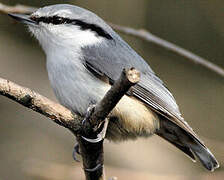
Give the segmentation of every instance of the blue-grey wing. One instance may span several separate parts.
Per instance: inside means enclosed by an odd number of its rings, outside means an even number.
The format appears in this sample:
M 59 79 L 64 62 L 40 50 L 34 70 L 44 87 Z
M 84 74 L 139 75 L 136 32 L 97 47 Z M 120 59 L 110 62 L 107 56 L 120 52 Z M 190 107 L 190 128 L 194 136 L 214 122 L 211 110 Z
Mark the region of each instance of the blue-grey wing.
M 174 98 L 162 81 L 155 74 L 147 63 L 126 43 L 122 39 L 118 38 L 116 41 L 112 40 L 103 42 L 99 44 L 92 46 L 87 46 L 82 48 L 83 54 L 83 63 L 95 73 L 101 76 L 107 76 L 112 82 L 116 80 L 120 75 L 123 68 L 129 68 L 133 67 L 141 72 L 141 78 L 139 83 L 132 88 L 132 92 L 133 96 L 140 100 L 157 112 L 171 120 L 175 123 L 183 128 L 188 131 L 193 131 L 190 127 L 184 120 L 181 116 L 181 114 Z

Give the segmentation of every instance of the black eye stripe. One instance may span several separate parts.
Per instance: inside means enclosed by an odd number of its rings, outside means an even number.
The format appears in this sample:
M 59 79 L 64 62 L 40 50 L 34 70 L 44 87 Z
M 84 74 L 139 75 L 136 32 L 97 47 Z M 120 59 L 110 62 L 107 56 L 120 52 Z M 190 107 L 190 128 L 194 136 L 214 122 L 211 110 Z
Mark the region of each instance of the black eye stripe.
M 100 27 L 98 25 L 87 23 L 83 21 L 75 19 L 63 18 L 64 17 L 55 16 L 43 17 L 31 16 L 30 20 L 31 19 L 39 23 L 39 22 L 43 22 L 44 23 L 57 25 L 62 24 L 67 24 L 76 25 L 80 27 L 80 29 L 85 30 L 90 30 L 94 32 L 99 36 L 103 37 L 110 40 L 113 39 L 109 34 Z
M 50 24 L 50 23 L 53 24 L 57 25 L 60 24 L 68 24 L 72 22 L 72 20 L 70 20 L 70 19 L 57 16 L 43 17 L 31 16 L 31 19 L 39 23 L 40 22 L 42 22 Z

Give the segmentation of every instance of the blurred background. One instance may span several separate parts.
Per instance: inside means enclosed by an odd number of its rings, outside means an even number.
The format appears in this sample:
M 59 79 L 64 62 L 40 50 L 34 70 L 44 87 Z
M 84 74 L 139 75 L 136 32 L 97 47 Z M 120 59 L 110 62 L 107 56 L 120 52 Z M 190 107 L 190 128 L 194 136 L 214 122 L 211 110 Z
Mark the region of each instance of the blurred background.
M 147 61 L 162 80 L 166 83 L 176 99 L 185 118 L 219 160 L 221 168 L 211 174 L 198 163 L 194 163 L 183 154 L 171 145 L 156 136 L 146 139 L 115 144 L 110 142 L 105 144 L 105 161 L 106 173 L 108 177 L 115 176 L 119 179 L 186 179 L 224 179 L 224 130 L 224 116 L 223 112 L 224 100 L 224 78 L 200 66 L 193 64 L 186 59 L 164 49 L 139 39 L 121 34 L 124 39 Z M 173 0 L 166 1 L 162 0 L 112 0 L 73 0 L 69 1 L 51 0 L 40 1 L 16 0 L 0 0 L 1 3 L 12 5 L 19 3 L 38 7 L 58 3 L 69 3 L 86 8 L 94 12 L 107 21 L 136 28 L 142 28 L 146 29 L 162 38 L 181 46 L 213 62 L 224 68 L 224 22 L 224 0 L 189 0 L 185 1 Z M 72 153 L 75 140 L 72 134 L 67 130 L 51 122 L 41 115 L 23 107 L 0 95 L 0 180 L 11 179 L 25 179 L 30 180 L 39 179 L 43 180 L 48 179 L 83 179 L 81 164 L 73 161 Z M 23 25 L 15 22 L 6 15 L 0 14 L 0 76 L 32 89 L 56 101 L 49 83 L 45 67 L 45 55 L 35 39 L 31 37 Z

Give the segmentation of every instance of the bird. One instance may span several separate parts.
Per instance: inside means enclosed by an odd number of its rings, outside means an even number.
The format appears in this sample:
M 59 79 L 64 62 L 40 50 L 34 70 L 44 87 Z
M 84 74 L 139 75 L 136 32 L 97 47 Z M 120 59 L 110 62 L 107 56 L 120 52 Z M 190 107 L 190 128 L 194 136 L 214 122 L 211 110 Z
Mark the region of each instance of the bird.
M 59 102 L 73 112 L 82 116 L 86 115 L 88 107 L 100 101 L 113 84 L 118 78 L 124 68 L 135 68 L 141 72 L 141 79 L 136 85 L 131 88 L 131 92 L 124 95 L 112 111 L 109 120 L 108 128 L 106 134 L 106 138 L 112 141 L 120 142 L 141 137 L 149 137 L 155 134 L 169 142 L 183 152 L 193 161 L 199 160 L 205 168 L 211 171 L 219 167 L 219 163 L 214 156 L 184 119 L 181 114 L 175 99 L 165 84 L 155 73 L 142 57 L 125 42 L 106 22 L 94 13 L 86 9 L 74 5 L 66 4 L 56 4 L 40 8 L 30 14 L 8 14 L 13 18 L 27 25 L 29 30 L 39 42 L 46 55 L 46 64 L 50 83 Z

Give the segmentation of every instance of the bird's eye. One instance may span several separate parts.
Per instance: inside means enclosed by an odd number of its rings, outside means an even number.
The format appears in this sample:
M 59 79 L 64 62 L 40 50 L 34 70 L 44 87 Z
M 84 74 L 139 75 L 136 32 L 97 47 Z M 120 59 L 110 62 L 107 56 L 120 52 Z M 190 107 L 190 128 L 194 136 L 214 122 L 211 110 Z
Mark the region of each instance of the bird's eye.
M 63 18 L 62 17 L 54 16 L 53 16 L 51 20 L 51 23 L 57 25 L 58 24 L 62 24 L 63 22 Z
M 68 23 L 68 19 L 66 18 L 61 17 L 57 16 L 53 16 L 48 18 L 50 19 L 49 22 L 50 23 L 57 25 L 60 24 L 64 24 Z
M 38 19 L 40 19 L 36 16 L 30 16 L 30 19 L 34 21 L 38 22 Z

